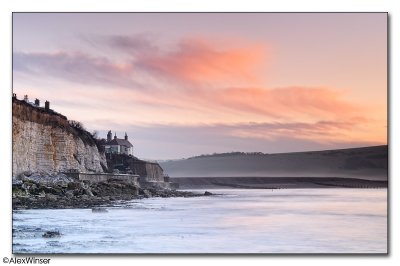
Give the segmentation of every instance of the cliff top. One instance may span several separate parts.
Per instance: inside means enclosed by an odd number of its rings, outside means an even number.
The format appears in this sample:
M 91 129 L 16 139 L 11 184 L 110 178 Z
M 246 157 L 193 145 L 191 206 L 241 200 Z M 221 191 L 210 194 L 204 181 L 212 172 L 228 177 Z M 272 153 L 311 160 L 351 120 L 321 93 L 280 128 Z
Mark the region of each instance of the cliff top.
M 67 117 L 51 109 L 46 109 L 43 107 L 35 106 L 30 103 L 29 103 L 24 100 L 20 100 L 14 97 L 12 98 L 13 108 L 15 103 L 16 104 L 24 106 L 29 109 L 26 110 L 34 111 L 42 113 L 45 113 L 57 116 L 63 119 L 67 120 Z M 13 110 L 13 117 L 14 115 L 14 108 Z
M 67 117 L 51 109 L 47 109 L 42 107 L 36 106 L 23 100 L 19 100 L 13 96 L 12 101 L 12 114 L 13 118 L 17 118 L 23 121 L 27 121 L 41 124 L 50 126 L 56 128 L 61 128 L 74 136 L 79 138 L 86 144 L 93 146 L 98 144 L 97 141 L 94 137 L 90 132 L 86 131 L 82 124 L 76 121 L 68 120 Z

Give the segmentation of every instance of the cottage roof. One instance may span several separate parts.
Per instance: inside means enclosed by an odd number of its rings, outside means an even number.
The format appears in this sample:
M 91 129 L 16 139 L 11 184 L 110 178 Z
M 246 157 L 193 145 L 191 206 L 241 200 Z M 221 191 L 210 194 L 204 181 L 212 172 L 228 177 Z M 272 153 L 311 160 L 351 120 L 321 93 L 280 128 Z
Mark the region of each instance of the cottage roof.
M 133 146 L 128 140 L 115 138 L 113 139 L 112 140 L 107 142 L 106 145 L 118 145 L 128 147 L 133 147 Z

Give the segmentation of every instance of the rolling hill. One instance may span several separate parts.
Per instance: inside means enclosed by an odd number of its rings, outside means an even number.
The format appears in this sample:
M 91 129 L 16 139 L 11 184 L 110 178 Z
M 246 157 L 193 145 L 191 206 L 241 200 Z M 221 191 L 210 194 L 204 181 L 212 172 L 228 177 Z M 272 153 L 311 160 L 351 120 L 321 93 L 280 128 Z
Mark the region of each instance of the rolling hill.
M 291 183 L 299 181 L 306 181 L 306 178 L 313 178 L 311 183 L 315 184 L 322 180 L 340 181 L 345 179 L 350 180 L 361 180 L 381 182 L 387 182 L 388 174 L 388 145 L 368 147 L 321 151 L 286 153 L 273 154 L 255 153 L 243 153 L 239 152 L 198 156 L 186 159 L 161 162 L 160 163 L 166 173 L 171 177 L 173 181 L 183 184 L 189 182 L 193 184 L 197 183 L 212 184 L 218 184 L 222 186 L 225 184 L 241 184 L 245 187 L 245 180 L 251 180 L 258 184 L 267 184 L 273 177 L 275 184 L 279 180 L 285 183 Z M 203 179 L 196 181 L 192 178 Z

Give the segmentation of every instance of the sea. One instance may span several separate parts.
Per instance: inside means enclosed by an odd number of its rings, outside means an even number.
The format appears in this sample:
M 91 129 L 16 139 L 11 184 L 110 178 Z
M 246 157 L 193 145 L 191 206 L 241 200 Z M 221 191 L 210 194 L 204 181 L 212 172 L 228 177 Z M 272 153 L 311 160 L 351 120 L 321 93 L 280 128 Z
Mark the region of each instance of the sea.
M 369 189 L 328 188 L 324 189 L 233 189 L 209 190 L 214 196 L 178 198 L 149 198 L 116 203 L 113 207 L 107 207 L 107 212 L 94 212 L 90 209 L 53 209 L 17 210 L 13 212 L 13 253 L 74 253 L 140 254 L 159 253 L 245 253 L 308 253 L 387 253 L 387 189 Z M 45 238 L 41 236 L 48 231 L 59 231 L 61 236 L 53 238 Z M 200 194 L 206 190 L 195 190 Z

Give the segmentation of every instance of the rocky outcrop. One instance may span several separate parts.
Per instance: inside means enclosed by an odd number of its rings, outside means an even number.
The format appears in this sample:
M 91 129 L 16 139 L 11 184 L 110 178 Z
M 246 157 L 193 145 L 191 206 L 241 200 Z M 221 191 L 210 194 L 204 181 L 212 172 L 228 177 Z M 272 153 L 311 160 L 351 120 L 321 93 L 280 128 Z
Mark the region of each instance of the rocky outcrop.
M 31 172 L 27 171 L 23 173 L 18 175 L 18 179 L 13 179 L 13 184 L 18 185 L 16 184 L 21 184 L 25 181 L 30 181 L 38 183 L 49 186 L 56 185 L 67 185 L 71 182 L 75 182 L 74 178 L 70 177 L 65 174 L 61 173 L 55 173 L 55 174 L 43 172 Z
M 203 195 L 190 192 L 154 189 L 144 189 L 136 185 L 132 184 L 118 182 L 102 182 L 94 183 L 86 181 L 76 181 L 65 184 L 54 184 L 50 185 L 40 183 L 26 179 L 17 184 L 14 184 L 12 190 L 12 197 L 13 209 L 48 209 L 83 208 L 92 208 L 98 206 L 112 206 L 117 202 L 152 197 L 195 197 Z
M 53 238 L 60 237 L 61 235 L 59 231 L 49 231 L 45 232 L 42 236 L 44 238 Z
M 79 130 L 70 125 L 66 117 L 50 110 L 34 106 L 29 103 L 13 98 L 13 116 L 12 127 L 13 139 L 12 143 L 13 147 L 13 171 L 12 173 L 14 178 L 23 173 L 32 173 L 39 172 L 52 174 L 62 172 L 67 172 L 72 170 L 82 172 L 103 172 L 103 168 L 107 165 L 104 154 L 100 153 L 95 141 L 90 134 L 82 129 Z

